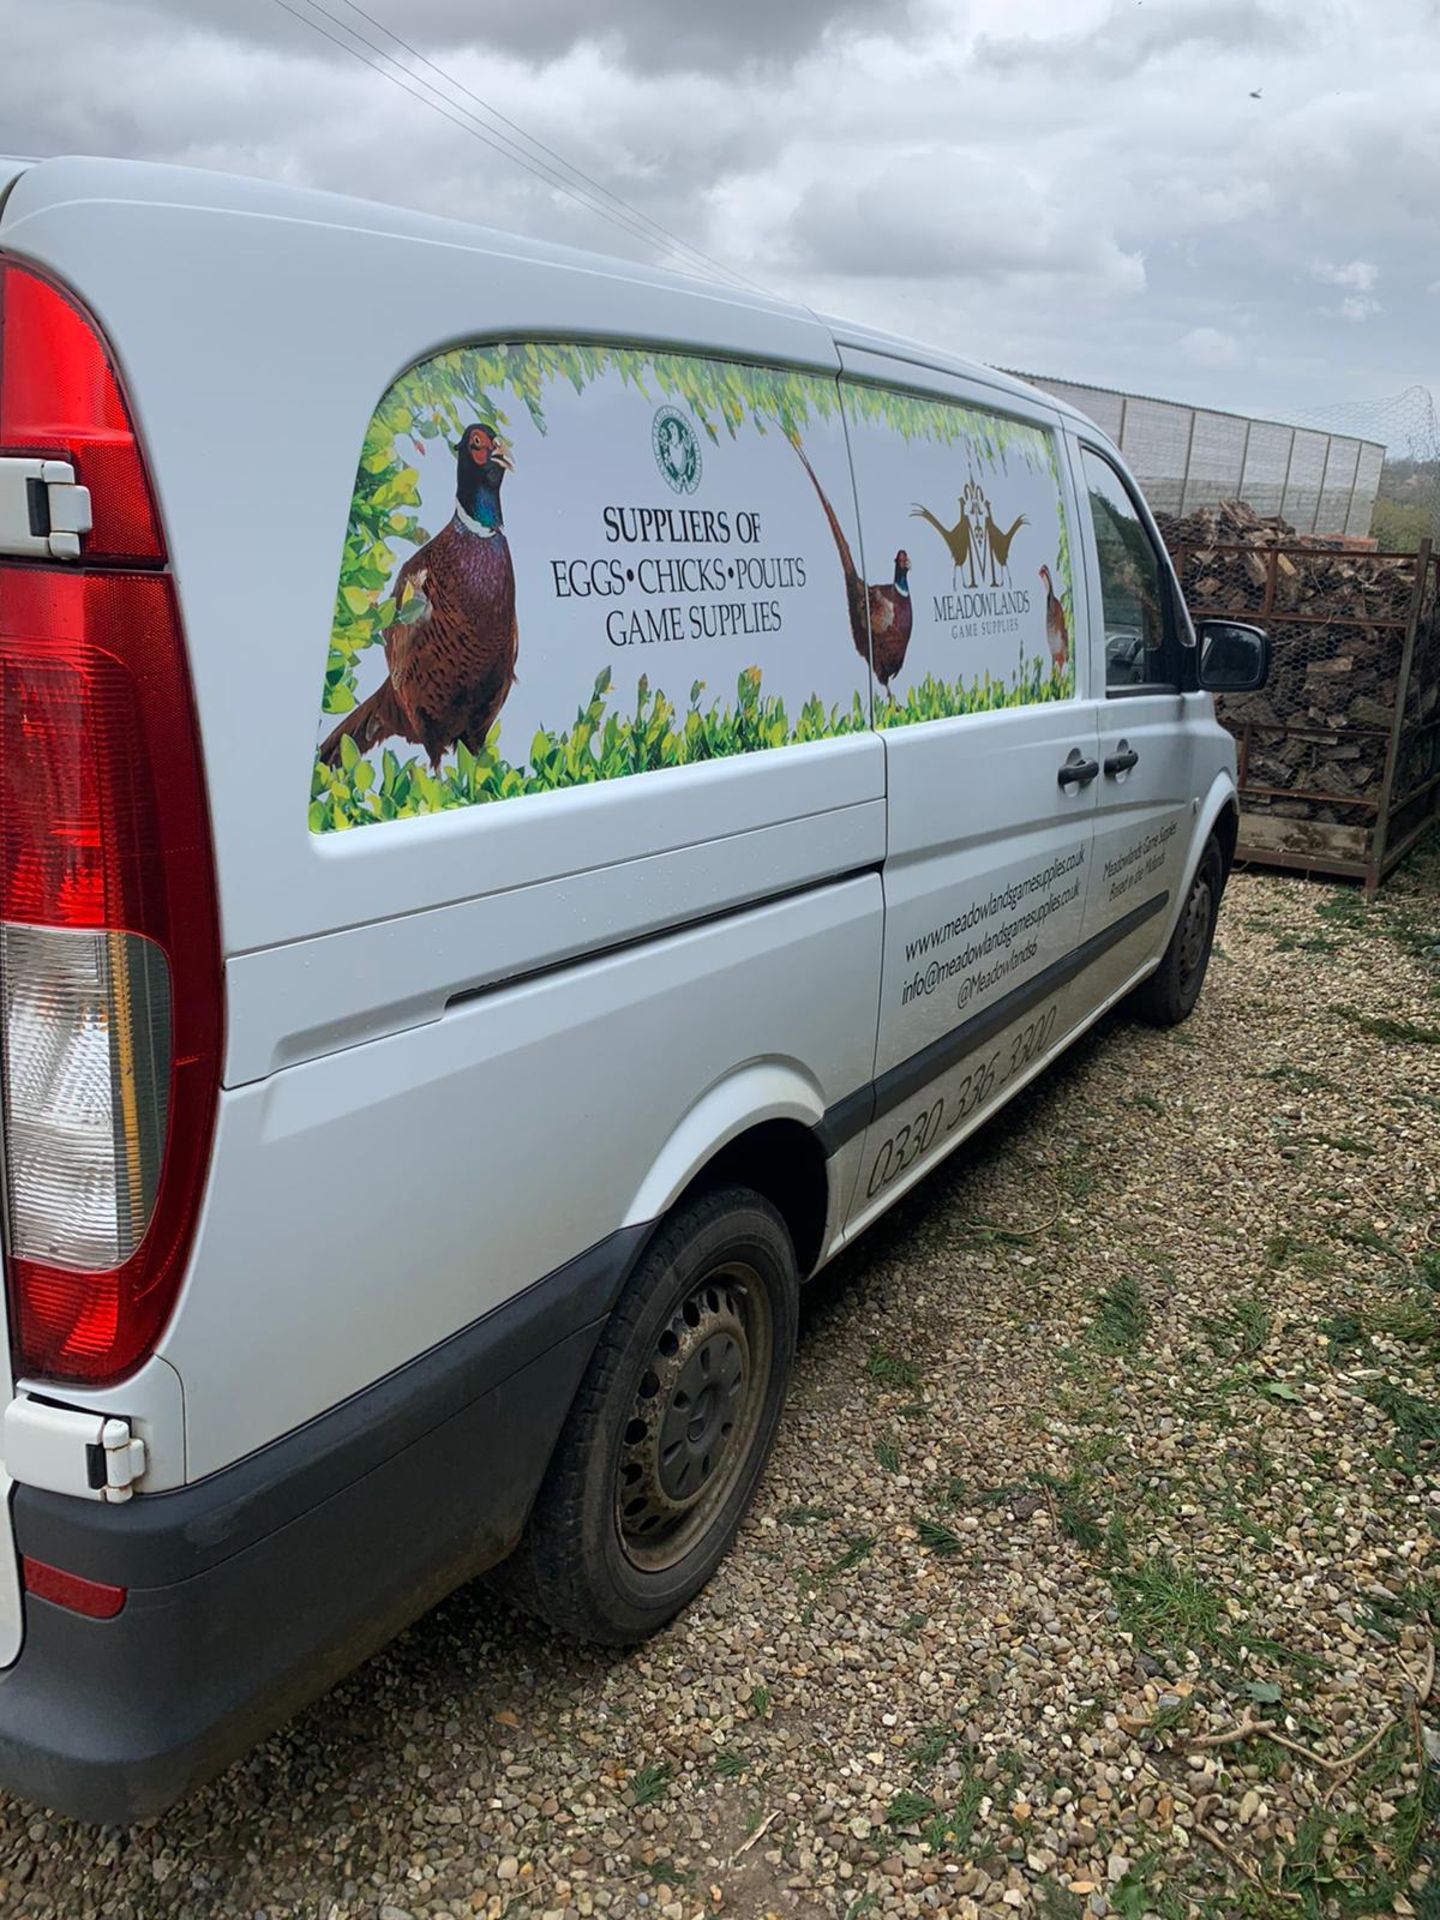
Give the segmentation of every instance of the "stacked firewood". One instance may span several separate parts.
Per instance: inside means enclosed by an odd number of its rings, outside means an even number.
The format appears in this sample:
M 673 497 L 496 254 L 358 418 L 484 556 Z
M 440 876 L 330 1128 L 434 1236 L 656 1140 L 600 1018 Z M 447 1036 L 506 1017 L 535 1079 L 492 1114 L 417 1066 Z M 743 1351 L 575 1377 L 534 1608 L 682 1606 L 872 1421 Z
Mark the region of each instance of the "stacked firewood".
M 1231 616 L 1266 626 L 1273 642 L 1269 685 L 1258 694 L 1216 699 L 1219 716 L 1242 741 L 1245 808 L 1293 819 L 1362 824 L 1374 817 L 1355 800 L 1378 800 L 1415 577 L 1413 557 L 1356 550 L 1358 543 L 1299 534 L 1281 518 L 1264 518 L 1243 503 L 1227 502 L 1183 517 L 1156 516 L 1176 563 L 1192 618 Z

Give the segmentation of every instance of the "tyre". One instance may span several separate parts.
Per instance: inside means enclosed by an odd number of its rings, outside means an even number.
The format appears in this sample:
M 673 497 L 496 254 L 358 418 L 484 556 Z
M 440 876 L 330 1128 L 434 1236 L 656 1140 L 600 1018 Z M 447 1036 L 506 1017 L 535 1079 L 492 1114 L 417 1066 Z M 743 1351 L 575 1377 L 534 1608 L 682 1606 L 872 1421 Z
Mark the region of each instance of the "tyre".
M 1198 999 L 1207 970 L 1225 878 L 1225 864 L 1217 841 L 1211 836 L 1203 850 L 1186 901 L 1158 969 L 1137 989 L 1133 999 L 1134 1011 L 1149 1024 L 1172 1028 L 1188 1018 Z
M 731 1544 L 770 1454 L 794 1361 L 799 1287 L 794 1249 L 780 1213 L 749 1189 L 727 1186 L 684 1205 L 656 1234 L 610 1316 L 574 1402 L 526 1531 L 514 1556 L 497 1573 L 506 1596 L 568 1637 L 611 1645 L 638 1643 L 664 1625 L 700 1591 Z

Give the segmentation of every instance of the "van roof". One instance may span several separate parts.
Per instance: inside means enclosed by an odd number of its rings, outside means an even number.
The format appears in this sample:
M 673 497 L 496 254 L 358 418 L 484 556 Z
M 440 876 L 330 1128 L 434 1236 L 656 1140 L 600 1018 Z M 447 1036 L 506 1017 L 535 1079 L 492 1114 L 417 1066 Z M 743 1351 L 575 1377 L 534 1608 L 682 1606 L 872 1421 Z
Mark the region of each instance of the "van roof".
M 985 384 L 997 391 L 1036 401 L 1094 432 L 1093 423 L 1067 403 L 1000 370 L 921 342 L 812 310 L 802 303 L 602 253 L 532 239 L 504 230 L 327 191 L 200 168 L 91 156 L 66 156 L 37 160 L 0 155 L 0 238 L 9 218 L 76 200 L 181 205 L 402 236 L 556 266 L 701 294 L 726 304 L 814 320 L 829 331 L 839 346 L 876 353 Z M 21 197 L 8 192 L 25 175 Z

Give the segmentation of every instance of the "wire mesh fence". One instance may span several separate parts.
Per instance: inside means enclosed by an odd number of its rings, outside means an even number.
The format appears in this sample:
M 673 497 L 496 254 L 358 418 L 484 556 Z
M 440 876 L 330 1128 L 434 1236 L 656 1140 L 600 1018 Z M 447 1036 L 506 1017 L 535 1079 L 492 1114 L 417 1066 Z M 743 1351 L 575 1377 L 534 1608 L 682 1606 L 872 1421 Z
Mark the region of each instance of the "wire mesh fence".
M 1366 538 L 1386 453 L 1385 443 L 1360 436 L 1212 410 L 1026 373 L 1024 378 L 1092 418 L 1121 449 L 1155 511 L 1179 516 L 1224 501 L 1243 500 L 1264 516 L 1283 516 L 1299 533 Z

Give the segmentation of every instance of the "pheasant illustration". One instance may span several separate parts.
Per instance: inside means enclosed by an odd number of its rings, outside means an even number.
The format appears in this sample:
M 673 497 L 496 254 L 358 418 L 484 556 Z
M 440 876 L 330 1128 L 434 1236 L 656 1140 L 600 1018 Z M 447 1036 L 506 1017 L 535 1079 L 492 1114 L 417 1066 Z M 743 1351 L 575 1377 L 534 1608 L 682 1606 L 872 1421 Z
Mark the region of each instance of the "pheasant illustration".
M 910 563 L 908 553 L 903 548 L 896 553 L 893 586 L 873 585 L 868 588 L 872 664 L 875 677 L 888 693 L 891 681 L 902 667 L 912 631 L 913 613 L 908 581 Z
M 987 500 L 985 516 L 985 534 L 991 569 L 991 587 L 997 587 L 1001 584 L 999 575 L 1004 574 L 1008 579 L 1009 553 L 1015 536 L 1021 526 L 1028 523 L 1023 513 L 1017 517 L 1008 530 L 1003 530 L 995 523 Z
M 859 657 L 870 662 L 875 676 L 885 691 L 902 668 L 912 631 L 913 611 L 908 584 L 909 556 L 903 549 L 896 554 L 893 584 L 867 585 L 856 567 L 845 533 L 798 439 L 791 442 L 812 482 L 831 530 L 844 573 L 852 636 Z
M 455 514 L 444 528 L 405 562 L 395 580 L 396 616 L 383 633 L 388 678 L 336 726 L 318 750 L 323 762 L 337 763 L 343 738 L 350 737 L 362 753 L 394 735 L 424 747 L 433 768 L 458 740 L 478 755 L 514 683 L 518 643 L 513 562 L 503 527 L 499 488 L 514 463 L 494 428 L 486 423 L 468 426 L 458 448 Z
M 912 506 L 912 517 L 920 517 L 933 527 L 947 545 L 952 559 L 952 589 L 959 574 L 968 566 L 970 570 L 969 586 L 973 588 L 978 584 L 975 576 L 974 547 L 970 522 L 963 510 L 956 524 L 948 528 L 928 509 L 918 503 Z
M 1039 576 L 1046 586 L 1047 594 L 1045 617 L 1047 642 L 1056 674 L 1064 675 L 1068 663 L 1069 645 L 1068 625 L 1063 604 L 1055 592 L 1050 571 L 1045 565 L 1039 569 Z

